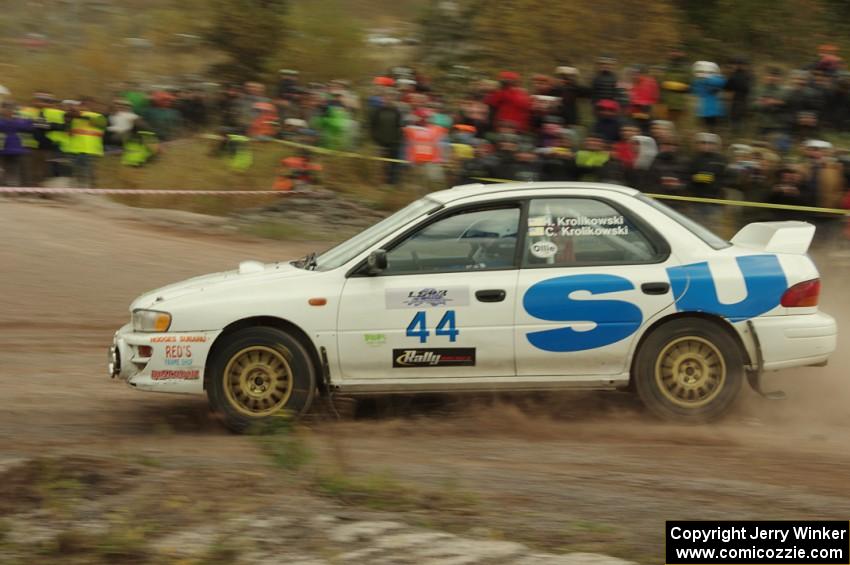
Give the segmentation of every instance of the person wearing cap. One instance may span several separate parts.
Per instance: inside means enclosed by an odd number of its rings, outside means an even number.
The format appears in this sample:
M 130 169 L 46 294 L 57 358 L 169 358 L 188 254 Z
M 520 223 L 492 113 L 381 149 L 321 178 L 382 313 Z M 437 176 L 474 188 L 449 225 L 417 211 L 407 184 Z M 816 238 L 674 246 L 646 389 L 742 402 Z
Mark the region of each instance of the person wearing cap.
M 486 183 L 491 181 L 484 180 L 496 178 L 496 170 L 498 166 L 498 161 L 494 154 L 494 147 L 490 142 L 476 138 L 473 141 L 474 154 L 473 158 L 463 161 L 458 172 L 457 179 L 458 184 Z
M 411 123 L 404 127 L 406 159 L 412 166 L 418 178 L 418 183 L 421 187 L 420 191 L 430 192 L 442 186 L 444 182 L 444 173 L 442 167 L 445 157 L 442 153 L 447 132 L 444 128 L 430 122 L 431 111 L 421 107 L 411 118 Z
M 782 71 L 776 67 L 769 67 L 757 92 L 753 105 L 753 109 L 756 115 L 757 132 L 761 136 L 766 136 L 778 131 L 784 130 L 787 123 L 784 115 L 786 111 L 782 82 Z
M 846 111 L 847 98 L 840 96 L 838 85 L 838 81 L 835 76 L 829 74 L 821 70 L 816 70 L 812 72 L 812 81 L 811 88 L 817 92 L 821 102 L 821 106 L 818 112 L 818 120 L 819 126 L 823 129 L 834 129 L 841 131 L 837 126 L 841 113 Z
M 731 94 L 731 102 L 729 112 L 729 119 L 733 134 L 737 134 L 744 128 L 747 117 L 749 102 L 753 79 L 748 62 L 744 57 L 739 56 L 732 59 L 731 67 L 732 71 L 729 75 L 722 89 Z
M 595 76 L 593 77 L 590 89 L 591 101 L 596 109 L 599 101 L 604 100 L 618 100 L 620 97 L 620 92 L 618 86 L 618 78 L 614 71 L 616 61 L 611 57 L 604 56 L 597 58 L 596 65 L 597 70 Z
M 278 109 L 276 105 L 271 102 L 257 102 L 255 105 L 255 115 L 254 119 L 250 125 L 248 132 L 249 137 L 256 140 L 267 141 L 273 139 L 278 135 L 280 127 Z
M 575 148 L 576 136 L 574 130 L 562 128 L 557 143 L 538 150 L 541 162 L 541 181 L 575 181 L 578 177 L 578 171 L 575 158 Z
M 620 130 L 620 139 L 612 144 L 611 153 L 613 158 L 618 160 L 622 168 L 627 174 L 634 167 L 634 163 L 637 156 L 637 148 L 632 142 L 633 137 L 640 135 L 641 131 L 639 127 L 632 121 L 624 121 Z
M 577 176 L 577 180 L 593 182 L 608 182 L 620 177 L 621 173 L 617 162 L 612 159 L 605 140 L 600 136 L 592 132 L 585 138 L 583 148 L 578 151 L 575 158 Z
M 834 109 L 829 123 L 835 131 L 844 132 L 850 129 L 850 73 L 842 72 L 836 77 L 831 105 Z
M 19 117 L 32 121 L 33 127 L 31 132 L 21 134 L 23 144 L 28 150 L 22 157 L 21 171 L 22 183 L 27 186 L 39 186 L 48 175 L 47 166 L 55 147 L 52 141 L 45 136 L 51 130 L 51 124 L 44 118 L 44 111 L 51 98 L 49 94 L 38 92 L 34 94 L 30 104 L 19 108 L 18 113 Z
M 706 129 L 711 132 L 715 131 L 725 115 L 725 111 L 720 95 L 726 81 L 715 62 L 699 61 L 693 64 L 694 78 L 691 84 L 691 91 L 697 98 L 697 110 L 696 114 Z
M 299 89 L 300 90 L 298 82 L 299 78 L 299 74 L 298 71 L 290 69 L 280 69 L 276 92 L 277 98 L 285 100 L 291 103 L 296 101 Z
M 659 101 L 660 97 L 658 84 L 655 78 L 649 74 L 649 68 L 645 65 L 639 65 L 629 93 L 630 109 L 630 116 L 640 126 L 642 131 L 646 133 L 653 113 L 653 108 Z
M 528 132 L 530 125 L 532 104 L 530 96 L 525 89 L 519 86 L 520 77 L 517 73 L 510 71 L 504 71 L 499 74 L 500 88 L 490 94 L 484 99 L 484 103 L 490 107 L 491 125 L 503 121 L 513 121 L 521 132 Z
M 108 124 L 106 117 L 94 110 L 92 99 L 83 97 L 74 109 L 66 114 L 66 120 L 69 124 L 69 151 L 73 156 L 73 174 L 78 187 L 89 188 L 95 186 L 95 159 L 103 156 L 104 152 L 103 140 L 105 131 Z
M 114 110 L 108 115 L 108 123 L 107 130 L 110 141 L 113 145 L 123 145 L 127 136 L 132 130 L 137 119 L 139 119 L 139 115 L 132 111 L 132 107 L 129 101 L 122 98 L 118 98 L 113 101 L 113 106 Z
M 482 102 L 472 97 L 470 97 L 461 101 L 457 112 L 454 118 L 454 123 L 472 126 L 475 130 L 475 137 L 484 137 L 488 130 L 489 125 L 488 120 L 488 107 Z
M 689 166 L 689 178 L 688 189 L 689 195 L 701 198 L 720 198 L 726 179 L 727 162 L 722 153 L 721 140 L 718 135 L 708 132 L 702 132 L 695 135 L 694 140 L 696 147 Z M 691 207 L 692 213 L 710 227 L 716 227 L 721 220 L 719 206 L 711 204 L 698 204 Z
M 655 139 L 656 143 L 660 145 L 661 141 L 666 138 L 675 138 L 677 134 L 677 131 L 675 123 L 669 120 L 653 120 L 650 124 L 649 131 L 649 135 Z
M 592 129 L 593 133 L 600 137 L 608 144 L 612 144 L 620 140 L 621 120 L 619 116 L 620 112 L 620 105 L 614 100 L 605 99 L 596 102 L 596 114 L 597 118 Z
M 392 159 L 401 159 L 401 149 L 404 138 L 403 128 L 404 124 L 402 113 L 393 97 L 388 94 L 380 93 L 378 97 L 379 105 L 372 110 L 369 116 L 369 133 L 372 140 L 378 147 L 381 157 Z M 399 163 L 390 161 L 385 163 L 384 170 L 384 180 L 387 185 L 394 185 L 398 183 L 401 167 Z
M 507 178 L 521 182 L 536 182 L 541 180 L 541 169 L 539 159 L 533 144 L 527 142 L 519 143 L 515 156 L 514 162 L 510 174 Z
M 688 108 L 688 99 L 687 94 L 690 89 L 690 74 L 686 60 L 684 51 L 678 48 L 674 48 L 670 52 L 661 84 L 661 101 L 666 111 L 666 118 L 680 126 L 683 118 Z
M 353 134 L 353 121 L 350 113 L 344 103 L 342 93 L 337 92 L 328 100 L 322 113 L 316 120 L 317 128 L 320 132 L 322 147 L 333 150 L 348 150 L 351 145 Z
M 643 190 L 649 188 L 650 173 L 650 169 L 658 153 L 658 149 L 656 141 L 652 137 L 641 135 L 637 135 L 631 138 L 630 142 L 635 148 L 635 158 L 631 172 L 626 178 L 628 181 L 629 186 Z
M 684 156 L 681 152 L 675 136 L 669 135 L 658 138 L 659 151 L 653 160 L 646 177 L 646 187 L 652 192 L 671 195 L 682 195 L 688 184 L 688 164 Z M 678 209 L 684 208 L 681 203 L 673 202 L 673 206 Z
M 765 201 L 772 204 L 803 206 L 807 205 L 803 198 L 803 178 L 798 166 L 791 163 L 783 163 L 778 169 L 776 177 L 776 183 L 771 186 Z M 776 221 L 805 219 L 800 212 L 783 210 L 771 210 L 764 218 Z
M 815 122 L 814 126 L 817 127 L 817 113 L 821 110 L 823 101 L 819 92 L 810 86 L 810 73 L 805 70 L 799 69 L 791 72 L 789 86 L 784 90 L 783 99 L 787 122 L 786 126 L 788 131 L 797 135 L 799 140 L 805 139 L 799 130 L 806 132 L 812 129 L 812 117 Z
M 65 111 L 58 100 L 48 93 L 39 93 L 37 102 L 35 104 L 39 110 L 39 121 L 35 122 L 38 126 L 33 134 L 38 143 L 38 148 L 41 153 L 41 158 L 47 166 L 46 176 L 51 177 L 68 176 L 67 166 L 65 162 L 64 153 L 68 151 L 69 135 L 66 129 L 65 117 Z
M 832 146 L 829 142 L 818 139 L 809 139 L 803 143 L 804 160 L 800 167 L 803 180 L 802 200 L 808 205 L 829 208 L 836 208 L 840 206 L 845 187 L 844 182 L 844 172 L 842 164 L 832 156 Z
M 839 72 L 843 65 L 843 61 L 839 55 L 838 47 L 831 44 L 823 44 L 818 47 L 818 58 L 811 68 L 824 72 L 831 76 L 835 76 Z
M 123 135 L 122 156 L 122 165 L 134 167 L 140 167 L 146 164 L 158 155 L 160 149 L 158 140 L 155 133 L 140 119 L 136 119 L 132 123 L 131 129 Z
M 570 66 L 558 66 L 555 72 L 556 80 L 556 84 L 552 94 L 560 98 L 559 114 L 561 117 L 564 125 L 568 127 L 574 126 L 580 123 L 578 102 L 579 98 L 588 96 L 587 89 L 582 87 L 579 82 L 580 76 L 578 69 Z

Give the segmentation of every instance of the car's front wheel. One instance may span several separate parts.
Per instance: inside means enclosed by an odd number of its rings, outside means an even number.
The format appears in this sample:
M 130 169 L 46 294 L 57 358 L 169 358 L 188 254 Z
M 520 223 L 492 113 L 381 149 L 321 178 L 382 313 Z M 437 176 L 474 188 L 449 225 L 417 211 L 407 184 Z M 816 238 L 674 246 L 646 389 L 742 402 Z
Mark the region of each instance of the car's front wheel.
M 709 321 L 694 319 L 682 319 L 669 322 L 657 328 L 645 339 L 637 353 L 632 376 L 637 393 L 648 409 L 661 418 L 684 421 L 703 422 L 717 419 L 729 411 L 738 397 L 743 382 L 744 360 L 738 344 L 730 335 L 716 324 Z
M 303 345 L 295 338 L 281 330 L 265 327 L 253 327 L 240 330 L 225 338 L 225 342 L 215 350 L 209 366 L 209 379 L 207 383 L 207 391 L 211 407 L 222 417 L 226 427 L 235 432 L 242 433 L 252 426 L 276 417 L 298 417 L 308 409 L 312 401 L 316 387 L 315 367 Z

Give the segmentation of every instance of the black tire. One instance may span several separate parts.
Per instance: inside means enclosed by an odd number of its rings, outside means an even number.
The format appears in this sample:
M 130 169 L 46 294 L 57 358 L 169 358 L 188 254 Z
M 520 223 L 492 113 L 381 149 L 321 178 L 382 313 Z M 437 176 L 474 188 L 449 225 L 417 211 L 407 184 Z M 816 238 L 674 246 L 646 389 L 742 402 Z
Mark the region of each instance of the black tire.
M 637 353 L 632 372 L 632 380 L 638 395 L 646 407 L 655 415 L 664 419 L 697 423 L 715 420 L 728 413 L 739 396 L 744 376 L 744 358 L 737 342 L 724 329 L 709 321 L 696 319 L 678 319 L 661 325 L 645 338 Z
M 240 330 L 226 337 L 226 341 L 214 351 L 209 367 L 209 378 L 207 382 L 207 394 L 212 409 L 221 416 L 226 427 L 235 433 L 243 433 L 251 428 L 268 422 L 271 418 L 282 417 L 297 419 L 309 409 L 316 391 L 316 369 L 307 351 L 301 342 L 286 332 L 270 327 L 252 327 Z

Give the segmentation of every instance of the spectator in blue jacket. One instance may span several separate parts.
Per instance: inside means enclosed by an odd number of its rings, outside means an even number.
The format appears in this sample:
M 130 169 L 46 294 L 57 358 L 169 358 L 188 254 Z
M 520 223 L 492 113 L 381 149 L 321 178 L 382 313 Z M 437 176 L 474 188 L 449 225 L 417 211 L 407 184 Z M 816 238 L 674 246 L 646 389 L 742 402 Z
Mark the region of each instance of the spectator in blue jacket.
M 697 116 L 703 123 L 708 131 L 715 131 L 718 124 L 725 114 L 721 96 L 726 80 L 722 75 L 717 64 L 705 61 L 698 61 L 693 65 L 694 79 L 691 85 L 691 92 L 698 97 Z

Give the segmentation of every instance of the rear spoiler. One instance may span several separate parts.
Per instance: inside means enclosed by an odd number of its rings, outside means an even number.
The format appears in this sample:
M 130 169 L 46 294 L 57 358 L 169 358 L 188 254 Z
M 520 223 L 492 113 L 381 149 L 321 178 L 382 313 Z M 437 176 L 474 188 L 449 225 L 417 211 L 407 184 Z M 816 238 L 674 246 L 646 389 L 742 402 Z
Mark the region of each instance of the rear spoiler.
M 800 221 L 780 221 L 772 222 L 751 223 L 745 226 L 732 238 L 731 243 L 736 246 L 753 250 L 776 253 L 805 254 L 811 244 L 815 231 L 815 226 L 809 223 Z

